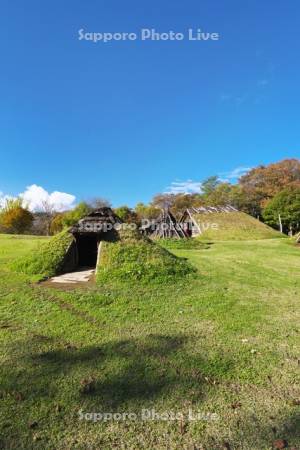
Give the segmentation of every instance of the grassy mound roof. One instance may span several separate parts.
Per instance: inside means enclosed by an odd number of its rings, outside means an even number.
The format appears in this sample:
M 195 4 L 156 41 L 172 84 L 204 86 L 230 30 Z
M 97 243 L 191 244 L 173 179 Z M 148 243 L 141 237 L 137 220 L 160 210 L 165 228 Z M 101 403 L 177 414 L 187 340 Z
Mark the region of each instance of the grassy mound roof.
M 195 214 L 193 216 L 194 218 L 201 227 L 203 231 L 197 238 L 207 240 L 253 240 L 273 238 L 279 238 L 285 236 L 246 213 L 240 212 L 225 213 Z
M 119 230 L 119 240 L 112 242 L 102 242 L 101 245 L 96 278 L 99 283 L 110 281 L 134 281 L 147 282 L 151 281 L 162 282 L 179 278 L 196 271 L 186 260 L 177 257 L 142 235 L 137 231 Z
M 199 250 L 206 249 L 209 247 L 205 242 L 201 242 L 201 241 L 194 237 L 192 238 L 175 239 L 170 238 L 164 239 L 157 239 L 156 241 L 161 247 L 172 250 L 178 250 L 176 249 L 183 250 Z
M 65 230 L 50 239 L 45 243 L 41 244 L 29 254 L 17 260 L 12 264 L 12 268 L 17 271 L 31 275 L 40 275 L 41 277 L 50 277 L 60 273 L 64 260 L 66 254 L 73 240 L 73 236 Z

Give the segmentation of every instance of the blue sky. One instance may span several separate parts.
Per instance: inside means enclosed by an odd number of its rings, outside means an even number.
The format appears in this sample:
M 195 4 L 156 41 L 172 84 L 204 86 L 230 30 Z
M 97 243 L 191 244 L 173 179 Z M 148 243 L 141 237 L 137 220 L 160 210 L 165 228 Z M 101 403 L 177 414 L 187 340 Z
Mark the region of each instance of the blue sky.
M 77 200 L 100 196 L 110 199 L 114 205 L 147 201 L 156 193 L 168 190 L 180 191 L 188 186 L 193 190 L 206 177 L 217 173 L 224 179 L 234 170 L 299 156 L 300 50 L 299 29 L 300 1 L 248 0 L 226 0 L 152 1 L 132 0 L 125 1 L 39 0 L 1 0 L 0 141 L 0 191 L 7 195 L 17 195 L 33 183 L 49 192 L 58 191 L 74 195 Z M 219 41 L 147 41 L 91 42 L 78 39 L 78 29 L 94 32 L 139 32 L 143 28 L 154 28 L 160 32 L 176 31 L 186 33 L 189 28 L 221 34 Z

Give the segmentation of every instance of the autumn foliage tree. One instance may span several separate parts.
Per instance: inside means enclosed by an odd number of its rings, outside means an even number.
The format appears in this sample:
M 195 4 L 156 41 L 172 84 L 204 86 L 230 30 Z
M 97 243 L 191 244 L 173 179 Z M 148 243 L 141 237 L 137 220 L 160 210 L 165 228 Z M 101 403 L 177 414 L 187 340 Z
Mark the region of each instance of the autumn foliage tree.
M 27 209 L 22 206 L 22 199 L 11 199 L 6 201 L 4 208 L 0 211 L 0 225 L 3 231 L 7 233 L 17 234 L 21 234 L 30 229 L 34 218 L 31 212 Z
M 50 224 L 50 234 L 53 235 L 54 235 L 60 232 L 64 229 L 65 225 L 64 224 L 64 219 L 65 214 L 63 213 L 57 213 L 53 218 Z
M 259 166 L 251 170 L 239 180 L 239 184 L 246 197 L 248 202 L 251 206 L 252 210 L 256 210 L 257 212 L 261 212 L 267 204 L 275 195 L 289 186 L 297 184 L 300 186 L 300 161 L 297 159 L 285 159 L 285 160 L 265 166 Z
M 140 221 L 143 219 L 154 219 L 158 217 L 160 213 L 160 209 L 159 209 L 151 204 L 145 204 L 140 202 L 141 203 L 136 204 L 135 211 Z
M 200 206 L 204 204 L 203 198 L 198 194 L 192 194 L 180 193 L 176 194 L 172 193 L 161 193 L 163 194 L 158 194 L 154 196 L 151 202 L 150 206 L 158 211 L 158 215 L 163 210 L 170 209 L 173 214 L 179 218 L 184 210 L 193 206 Z

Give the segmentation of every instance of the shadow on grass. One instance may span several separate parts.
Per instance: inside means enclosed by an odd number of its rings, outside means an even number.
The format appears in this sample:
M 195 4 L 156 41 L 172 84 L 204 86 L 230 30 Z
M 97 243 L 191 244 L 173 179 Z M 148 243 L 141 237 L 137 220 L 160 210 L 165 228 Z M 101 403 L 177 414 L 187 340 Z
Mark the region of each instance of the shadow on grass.
M 100 346 L 90 346 L 79 348 L 67 344 L 63 346 L 51 339 L 38 336 L 20 344 L 16 355 L 16 348 L 13 352 L 17 360 L 18 369 L 16 372 L 14 362 L 2 367 L 4 384 L 7 391 L 21 392 L 24 398 L 38 399 L 42 397 L 55 396 L 59 393 L 58 384 L 61 390 L 68 380 L 71 385 L 71 389 L 78 399 L 89 399 L 97 400 L 97 405 L 115 410 L 123 404 L 131 401 L 135 403 L 141 400 L 153 400 L 168 393 L 176 388 L 182 393 L 188 394 L 189 390 L 193 390 L 194 398 L 200 398 L 203 392 L 201 385 L 202 378 L 201 367 L 206 365 L 201 357 L 190 357 L 184 349 L 186 341 L 185 336 L 173 335 L 149 335 L 144 338 L 108 342 Z M 28 384 L 28 376 L 32 382 Z
M 215 360 L 207 360 L 203 356 L 193 355 L 188 351 L 191 341 L 185 335 L 151 335 L 141 338 L 107 342 L 99 346 L 88 346 L 81 348 L 45 336 L 35 335 L 11 349 L 11 360 L 2 366 L 2 393 L 10 399 L 14 398 L 17 406 L 22 408 L 22 417 L 15 421 L 15 429 L 7 430 L 7 439 L 15 433 L 21 438 L 28 434 L 28 422 L 38 419 L 38 426 L 42 427 L 43 419 L 45 429 L 49 426 L 48 418 L 39 419 L 39 407 L 45 416 L 48 404 L 52 406 L 47 414 L 53 415 L 52 423 L 60 423 L 60 419 L 53 411 L 53 402 L 62 403 L 65 411 L 72 415 L 81 406 L 87 411 L 107 411 L 111 412 L 129 410 L 134 411 L 160 400 L 167 406 L 169 401 L 180 408 L 186 400 L 198 402 L 206 396 L 211 389 L 218 389 L 218 375 L 225 376 L 235 370 L 233 362 L 225 356 L 218 355 Z M 231 442 L 246 442 L 245 449 L 251 448 L 249 444 L 253 441 L 253 449 L 258 448 L 255 442 L 270 444 L 274 439 L 282 437 L 288 441 L 296 442 L 299 416 L 296 414 L 284 421 L 273 418 L 277 428 L 276 434 L 272 430 L 270 423 L 256 422 L 249 416 L 235 430 L 231 429 Z M 208 448 L 221 449 L 219 437 Z M 15 406 L 6 412 L 13 415 Z

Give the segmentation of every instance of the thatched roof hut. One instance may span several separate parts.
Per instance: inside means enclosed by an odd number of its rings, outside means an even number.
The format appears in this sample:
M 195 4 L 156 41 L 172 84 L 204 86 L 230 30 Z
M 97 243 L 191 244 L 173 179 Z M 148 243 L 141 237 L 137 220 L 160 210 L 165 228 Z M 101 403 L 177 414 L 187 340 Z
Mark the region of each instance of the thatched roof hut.
M 155 221 L 153 229 L 150 235 L 151 238 L 157 238 L 161 239 L 172 238 L 179 239 L 189 237 L 187 233 L 184 230 L 182 226 L 175 218 L 172 213 L 168 210 L 163 210 L 159 217 Z
M 110 207 L 104 207 L 93 211 L 86 216 L 79 220 L 69 231 L 74 235 L 79 235 L 102 234 L 111 230 L 115 224 L 122 223 L 122 220 L 114 213 Z
M 122 226 L 120 218 L 114 214 L 110 208 L 103 208 L 88 215 L 82 219 L 70 229 L 66 229 L 46 242 L 43 246 L 39 247 L 29 255 L 19 260 L 15 270 L 30 274 L 39 275 L 41 279 L 48 278 L 63 273 L 74 271 L 84 267 L 92 267 L 96 269 L 96 282 L 103 283 L 113 280 L 122 281 L 137 281 L 149 283 L 158 279 L 158 281 L 175 279 L 196 271 L 185 261 L 175 256 L 140 233 L 140 230 L 134 230 L 129 227 Z
M 92 212 L 78 221 L 69 231 L 74 237 L 74 243 L 75 253 L 77 261 L 77 265 L 82 266 L 95 266 L 97 261 L 98 247 L 100 241 L 112 241 L 117 239 L 117 232 L 115 226 L 117 224 L 121 224 L 122 220 L 108 207 L 103 207 Z

